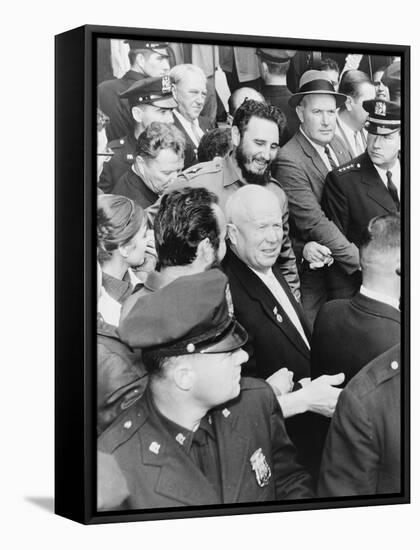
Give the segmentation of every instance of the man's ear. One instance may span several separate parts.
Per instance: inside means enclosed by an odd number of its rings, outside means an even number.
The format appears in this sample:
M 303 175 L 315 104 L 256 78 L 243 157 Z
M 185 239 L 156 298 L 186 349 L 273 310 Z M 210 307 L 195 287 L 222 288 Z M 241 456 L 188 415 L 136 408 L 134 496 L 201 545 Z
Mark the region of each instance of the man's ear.
M 117 246 L 120 253 L 123 258 L 127 259 L 131 251 L 132 247 L 132 243 L 130 242 L 127 243 L 123 245 L 121 245 Z
M 137 66 L 143 70 L 146 62 L 145 56 L 141 53 L 138 53 L 136 57 L 136 62 Z
M 299 119 L 300 123 L 303 123 L 303 106 L 300 104 L 298 104 L 295 109 L 296 111 L 296 113 Z
M 345 107 L 347 111 L 351 112 L 353 107 L 353 100 L 349 95 L 345 102 Z
M 178 102 L 177 93 L 177 89 L 175 84 L 172 84 L 171 87 L 172 94 L 174 99 Z
M 197 247 L 197 253 L 196 258 L 202 261 L 207 264 L 211 264 L 214 260 L 214 250 L 212 246 L 208 237 L 207 237 L 200 242 Z
M 138 106 L 133 106 L 131 110 L 132 116 L 137 123 L 141 124 L 142 122 L 142 116 L 143 114 L 141 108 Z
M 237 244 L 238 229 L 237 228 L 233 223 L 227 223 L 227 237 L 232 244 L 235 245 Z
M 184 391 L 188 391 L 192 388 L 194 381 L 194 370 L 191 365 L 187 358 L 184 357 L 184 360 L 178 362 L 173 366 L 172 377 L 173 381 L 180 390 Z
M 240 143 L 241 138 L 239 130 L 240 129 L 236 126 L 232 126 L 231 131 L 232 143 L 234 147 L 238 147 Z
M 263 79 L 265 78 L 268 72 L 268 67 L 266 63 L 266 62 L 261 60 L 260 63 L 260 72 Z

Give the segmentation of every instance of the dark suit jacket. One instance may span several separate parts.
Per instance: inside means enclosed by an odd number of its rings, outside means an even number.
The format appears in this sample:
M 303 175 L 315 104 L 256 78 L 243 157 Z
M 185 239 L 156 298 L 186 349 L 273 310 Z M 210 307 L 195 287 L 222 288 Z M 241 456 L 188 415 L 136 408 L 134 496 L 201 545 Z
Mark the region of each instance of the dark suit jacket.
M 197 148 L 192 140 L 185 130 L 178 118 L 174 114 L 174 124 L 182 133 L 185 139 L 186 143 L 185 151 L 184 156 L 184 170 L 195 164 L 197 164 L 198 160 L 197 155 Z M 203 132 L 205 132 L 211 129 L 211 125 L 209 121 L 206 117 L 198 117 L 199 125 Z
M 298 382 L 301 378 L 310 377 L 310 353 L 300 334 L 270 291 L 257 275 L 229 249 L 223 262 L 223 267 L 228 277 L 235 313 L 238 320 L 247 330 L 249 338 L 245 348 L 250 356 L 249 360 L 243 367 L 243 374 L 250 376 L 257 376 L 265 379 L 282 367 L 286 367 L 295 373 L 294 380 Z M 308 340 L 310 342 L 310 332 L 301 307 L 294 297 L 283 277 L 279 267 L 276 263 L 272 268 L 275 276 L 285 291 L 299 318 Z M 276 318 L 275 307 L 282 318 L 281 322 Z
M 113 191 L 114 194 L 121 195 L 131 199 L 145 209 L 155 203 L 159 196 L 144 183 L 143 179 L 130 168 L 119 180 Z
M 295 460 L 295 450 L 286 432 L 282 413 L 274 394 L 265 382 L 242 378 L 240 395 L 236 399 L 224 404 L 210 412 L 215 433 L 220 460 L 222 499 L 217 493 L 209 481 L 186 453 L 180 444 L 168 433 L 159 416 L 151 405 L 148 391 L 98 439 L 98 450 L 114 457 L 127 483 L 129 496 L 124 505 L 129 509 L 204 505 L 225 503 L 256 502 L 308 498 L 312 495 L 310 477 Z M 257 483 L 256 474 L 252 467 L 251 457 L 260 448 L 271 474 L 267 484 L 262 487 Z M 114 504 L 116 499 L 109 498 Z
M 99 179 L 98 186 L 104 193 L 114 193 L 114 190 L 119 180 L 131 167 L 135 159 L 135 153 L 137 140 L 132 133 L 119 139 L 117 139 L 108 143 L 108 147 L 114 152 L 113 156 L 106 162 L 103 165 L 102 171 Z
M 309 241 L 316 241 L 328 247 L 332 252 L 334 259 L 339 262 L 347 272 L 352 273 L 359 267 L 358 249 L 344 237 L 335 224 L 330 221 L 324 213 L 320 204 L 325 180 L 328 170 L 320 156 L 312 145 L 299 130 L 291 140 L 282 148 L 273 164 L 273 175 L 287 193 L 289 201 L 290 217 L 290 231 L 298 264 L 301 260 L 303 245 Z M 347 162 L 351 158 L 344 145 L 338 138 L 334 137 L 330 145 L 335 153 L 340 164 Z
M 364 367 L 352 380 L 340 395 L 335 413 L 332 420 L 322 460 L 318 493 L 322 497 L 336 497 L 356 495 L 389 494 L 401 492 L 401 405 L 400 348 L 398 344 Z
M 369 362 L 401 341 L 400 312 L 391 306 L 358 293 L 351 300 L 334 300 L 327 303 L 322 307 L 315 323 L 312 339 L 312 372 L 315 377 L 324 374 L 336 374 L 343 371 L 346 376 L 344 385 L 346 385 L 357 372 Z

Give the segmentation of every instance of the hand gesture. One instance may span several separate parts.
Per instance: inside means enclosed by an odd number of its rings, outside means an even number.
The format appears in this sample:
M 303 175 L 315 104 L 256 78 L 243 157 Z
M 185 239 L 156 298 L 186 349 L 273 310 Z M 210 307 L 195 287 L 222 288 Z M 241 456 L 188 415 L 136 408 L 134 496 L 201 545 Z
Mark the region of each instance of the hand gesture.
M 281 368 L 272 375 L 265 380 L 270 384 L 270 385 L 277 396 L 286 394 L 292 391 L 293 387 L 293 379 L 294 373 L 286 368 Z

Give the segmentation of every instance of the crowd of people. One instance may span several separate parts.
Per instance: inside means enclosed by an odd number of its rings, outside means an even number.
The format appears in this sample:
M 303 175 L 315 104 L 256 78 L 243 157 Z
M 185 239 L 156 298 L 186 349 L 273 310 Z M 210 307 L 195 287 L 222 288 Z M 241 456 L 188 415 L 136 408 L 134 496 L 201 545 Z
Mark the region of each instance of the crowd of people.
M 115 510 L 261 502 L 400 493 L 401 487 L 400 321 L 401 265 L 401 71 L 399 58 L 325 52 L 100 39 L 98 48 L 97 229 L 98 290 L 97 359 L 98 510 Z

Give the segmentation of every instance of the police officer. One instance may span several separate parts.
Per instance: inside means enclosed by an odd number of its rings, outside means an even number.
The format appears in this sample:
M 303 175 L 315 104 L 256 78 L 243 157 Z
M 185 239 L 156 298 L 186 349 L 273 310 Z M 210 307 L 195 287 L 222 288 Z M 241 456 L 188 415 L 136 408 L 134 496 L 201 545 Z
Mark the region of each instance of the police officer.
M 110 117 L 110 125 L 108 131 L 109 140 L 113 140 L 129 134 L 132 124 L 130 109 L 126 100 L 120 98 L 120 94 L 140 80 L 150 77 L 161 77 L 168 73 L 170 68 L 169 61 L 169 51 L 167 42 L 126 40 L 130 47 L 128 55 L 130 63 L 130 70 L 124 74 L 122 78 L 103 81 L 98 87 L 98 100 L 100 108 Z
M 368 112 L 367 125 L 367 151 L 353 160 L 330 172 L 326 178 L 322 203 L 324 211 L 328 218 L 333 221 L 349 241 L 359 246 L 363 232 L 373 217 L 400 211 L 401 168 L 399 159 L 400 145 L 400 108 L 398 104 L 380 99 L 374 99 L 363 102 L 363 108 Z M 346 276 L 339 266 L 333 265 L 328 272 L 330 296 L 336 298 L 349 298 L 357 292 L 361 282 L 361 272 Z
M 113 153 L 111 160 L 104 164 L 98 185 L 105 193 L 111 193 L 121 176 L 129 170 L 134 161 L 137 139 L 146 127 L 152 122 L 173 123 L 172 109 L 177 105 L 172 95 L 169 76 L 153 78 L 145 78 L 137 82 L 120 95 L 127 100 L 131 111 L 131 130 L 129 134 L 108 144 Z
M 246 332 L 233 316 L 226 298 L 227 278 L 219 269 L 179 278 L 165 287 L 138 300 L 119 328 L 120 337 L 133 349 L 142 348 L 144 362 L 149 374 L 149 384 L 144 395 L 100 436 L 97 450 L 114 458 L 126 482 L 129 495 L 121 505 L 130 509 L 253 502 L 307 498 L 312 496 L 310 475 L 295 461 L 295 450 L 287 435 L 281 410 L 273 391 L 264 381 L 241 378 L 241 364 L 249 358 L 241 346 L 248 340 Z M 109 506 L 103 501 L 103 510 L 116 506 L 111 493 Z M 98 486 L 100 494 L 109 494 L 105 487 Z M 106 478 L 100 477 L 100 484 L 107 484 Z

